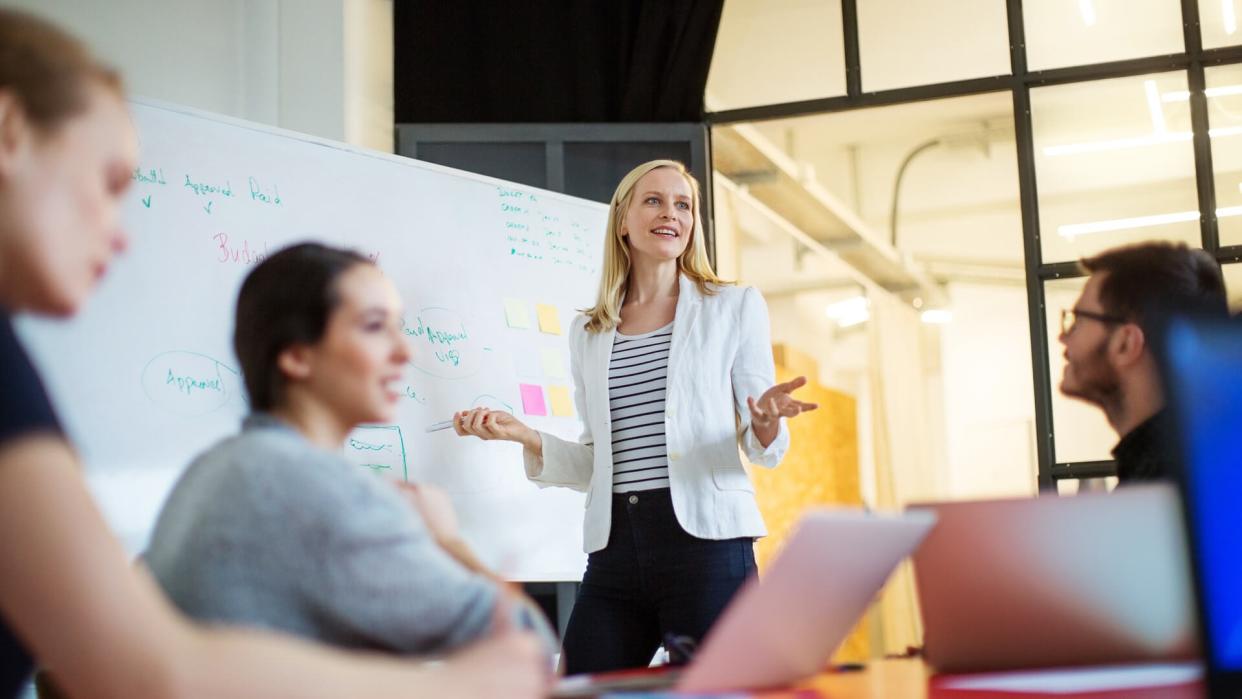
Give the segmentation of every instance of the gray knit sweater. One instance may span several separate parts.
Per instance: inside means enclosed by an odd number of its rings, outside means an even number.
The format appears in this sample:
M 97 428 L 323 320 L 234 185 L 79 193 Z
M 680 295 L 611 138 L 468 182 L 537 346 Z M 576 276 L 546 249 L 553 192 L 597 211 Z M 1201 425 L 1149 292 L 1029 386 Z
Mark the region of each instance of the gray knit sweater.
M 269 628 L 340 646 L 422 654 L 444 651 L 478 638 L 488 630 L 497 594 L 495 584 L 465 569 L 438 547 L 421 518 L 390 484 L 309 443 L 299 433 L 268 415 L 256 414 L 246 419 L 241 434 L 223 440 L 195 460 L 179 480 L 161 512 L 145 560 L 175 604 L 195 619 Z

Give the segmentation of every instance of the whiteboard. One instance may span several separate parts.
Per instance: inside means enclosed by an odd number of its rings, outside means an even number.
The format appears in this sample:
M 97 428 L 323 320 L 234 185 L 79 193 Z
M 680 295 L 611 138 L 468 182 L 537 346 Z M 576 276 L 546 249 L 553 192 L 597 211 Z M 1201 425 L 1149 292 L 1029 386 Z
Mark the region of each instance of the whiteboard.
M 486 563 L 515 580 L 579 580 L 585 566 L 581 529 L 584 495 L 563 488 L 539 489 L 525 479 L 519 445 L 459 438 L 450 430 L 428 433 L 425 427 L 450 418 L 454 411 L 481 405 L 512 410 L 534 428 L 575 440 L 582 427 L 571 406 L 567 330 L 576 310 L 595 303 L 607 210 L 603 204 L 170 105 L 136 100 L 131 107 L 140 138 L 140 160 L 122 216 L 132 241 L 82 313 L 69 322 L 23 318 L 17 327 L 40 369 L 70 437 L 81 451 L 88 481 L 112 527 L 133 554 L 144 549 L 160 507 L 178 476 L 197 454 L 237 429 L 248 408 L 231 345 L 234 306 L 241 281 L 258 260 L 291 242 L 311 240 L 351 247 L 373 258 L 396 284 L 406 305 L 405 330 L 414 350 L 395 424 L 360 427 L 348 441 L 343 453 L 359 467 L 384 477 L 431 483 L 447 489 L 457 507 L 464 535 Z

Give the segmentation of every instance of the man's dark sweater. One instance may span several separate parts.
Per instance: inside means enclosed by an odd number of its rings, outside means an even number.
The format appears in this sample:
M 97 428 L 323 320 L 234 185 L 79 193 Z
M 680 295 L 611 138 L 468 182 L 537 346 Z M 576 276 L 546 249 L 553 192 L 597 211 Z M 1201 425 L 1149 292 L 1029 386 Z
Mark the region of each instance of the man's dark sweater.
M 1121 438 L 1112 451 L 1116 464 L 1119 484 L 1133 483 L 1166 479 L 1172 476 L 1179 458 L 1173 422 L 1166 408 L 1162 409 Z

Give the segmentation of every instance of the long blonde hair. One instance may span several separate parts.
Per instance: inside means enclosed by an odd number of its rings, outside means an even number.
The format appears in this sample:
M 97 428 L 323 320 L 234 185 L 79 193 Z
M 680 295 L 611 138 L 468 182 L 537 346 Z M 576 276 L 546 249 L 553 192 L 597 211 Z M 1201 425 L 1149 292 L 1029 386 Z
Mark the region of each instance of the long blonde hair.
M 700 184 L 681 162 L 661 159 L 649 161 L 634 168 L 622 178 L 611 199 L 607 227 L 602 275 L 596 306 L 582 311 L 589 318 L 585 327 L 588 332 L 603 332 L 619 326 L 622 299 L 626 291 L 631 265 L 630 252 L 622 231 L 626 214 L 632 201 L 635 185 L 643 176 L 658 168 L 672 168 L 683 176 L 691 188 L 693 223 L 689 242 L 678 260 L 678 271 L 694 281 L 702 295 L 714 295 L 717 291 L 716 286 L 730 284 L 717 277 L 711 267 L 702 234 L 703 227 L 700 206 Z

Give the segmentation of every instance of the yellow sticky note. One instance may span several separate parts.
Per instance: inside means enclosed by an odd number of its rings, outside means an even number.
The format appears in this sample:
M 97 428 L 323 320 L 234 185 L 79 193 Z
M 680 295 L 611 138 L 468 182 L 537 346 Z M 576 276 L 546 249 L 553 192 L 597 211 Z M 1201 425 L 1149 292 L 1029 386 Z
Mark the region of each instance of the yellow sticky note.
M 552 416 L 571 417 L 574 415 L 572 403 L 570 397 L 569 388 L 565 386 L 547 386 L 547 393 L 551 406 Z
M 562 334 L 558 311 L 556 307 L 543 304 L 537 304 L 536 308 L 540 330 L 545 333 L 558 335 Z
M 527 304 L 519 299 L 505 298 L 504 303 L 507 325 L 511 328 L 529 328 L 531 327 Z
M 546 377 L 561 379 L 567 378 L 560 350 L 555 348 L 545 348 L 540 351 L 543 370 Z

